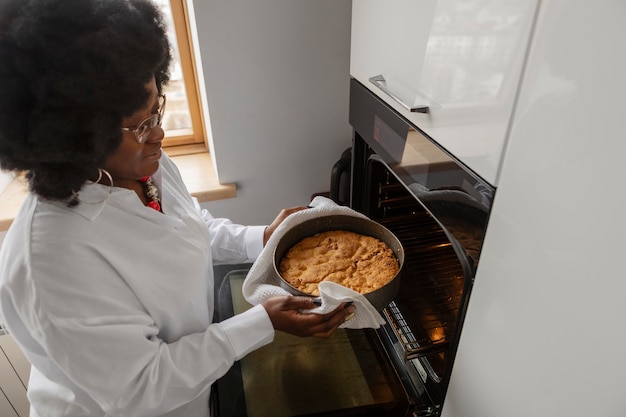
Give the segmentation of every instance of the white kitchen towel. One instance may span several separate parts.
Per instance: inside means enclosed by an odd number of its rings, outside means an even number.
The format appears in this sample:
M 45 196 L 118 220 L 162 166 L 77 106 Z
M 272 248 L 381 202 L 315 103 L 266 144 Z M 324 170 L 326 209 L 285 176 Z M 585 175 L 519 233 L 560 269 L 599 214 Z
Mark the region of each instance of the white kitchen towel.
M 349 215 L 366 218 L 363 214 L 344 206 L 337 205 L 333 200 L 320 196 L 316 196 L 309 205 L 309 209 L 296 212 L 285 219 L 277 228 L 272 235 L 258 258 L 251 267 L 243 284 L 242 291 L 244 298 L 251 304 L 256 305 L 273 296 L 291 294 L 280 286 L 279 278 L 274 271 L 272 259 L 275 247 L 287 230 L 309 219 L 331 215 Z M 332 311 L 343 302 L 352 301 L 356 308 L 355 315 L 339 327 L 356 329 L 363 328 L 378 328 L 384 323 L 384 319 L 364 296 L 350 289 L 335 283 L 324 282 L 319 285 L 322 306 L 307 311 L 322 314 Z

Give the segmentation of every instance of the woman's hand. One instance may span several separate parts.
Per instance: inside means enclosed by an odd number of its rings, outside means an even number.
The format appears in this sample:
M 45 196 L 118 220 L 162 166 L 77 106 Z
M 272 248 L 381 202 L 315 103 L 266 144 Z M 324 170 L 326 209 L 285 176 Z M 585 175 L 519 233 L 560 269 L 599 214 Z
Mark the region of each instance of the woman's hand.
M 335 310 L 326 314 L 306 313 L 299 310 L 309 310 L 317 307 L 313 302 L 313 298 L 307 297 L 283 296 L 277 296 L 265 300 L 262 304 L 266 310 L 272 322 L 274 328 L 301 337 L 307 336 L 328 337 L 343 323 L 353 315 L 355 308 L 352 304 L 343 303 Z
M 263 246 L 267 245 L 267 242 L 272 234 L 281 223 L 290 215 L 296 212 L 306 209 L 308 207 L 302 206 L 296 206 L 298 207 L 286 208 L 281 210 L 278 215 L 274 220 L 265 230 L 263 238 Z

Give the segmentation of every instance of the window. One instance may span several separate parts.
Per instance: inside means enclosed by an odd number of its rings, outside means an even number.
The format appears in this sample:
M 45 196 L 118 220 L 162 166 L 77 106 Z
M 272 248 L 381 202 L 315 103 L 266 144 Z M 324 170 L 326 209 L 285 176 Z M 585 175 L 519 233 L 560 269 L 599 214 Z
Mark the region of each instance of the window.
M 167 96 L 167 107 L 163 122 L 163 127 L 166 132 L 166 138 L 163 144 L 164 147 L 184 146 L 184 148 L 200 148 L 205 149 L 205 137 L 200 106 L 199 92 L 196 80 L 195 64 L 192 49 L 187 10 L 185 0 L 154 0 L 161 7 L 168 22 L 168 35 L 172 46 L 173 64 L 171 71 L 171 80 L 166 90 Z

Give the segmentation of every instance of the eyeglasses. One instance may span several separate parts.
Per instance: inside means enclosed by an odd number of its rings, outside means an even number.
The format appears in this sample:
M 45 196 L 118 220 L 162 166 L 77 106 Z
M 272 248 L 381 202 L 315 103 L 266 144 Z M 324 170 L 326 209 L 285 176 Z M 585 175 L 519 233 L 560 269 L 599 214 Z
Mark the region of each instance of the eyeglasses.
M 160 126 L 162 121 L 163 114 L 165 109 L 166 101 L 166 95 L 159 96 L 159 106 L 156 113 L 152 115 L 148 116 L 141 120 L 135 128 L 122 128 L 122 130 L 132 132 L 135 136 L 138 143 L 142 144 L 148 140 L 152 131 L 156 126 Z

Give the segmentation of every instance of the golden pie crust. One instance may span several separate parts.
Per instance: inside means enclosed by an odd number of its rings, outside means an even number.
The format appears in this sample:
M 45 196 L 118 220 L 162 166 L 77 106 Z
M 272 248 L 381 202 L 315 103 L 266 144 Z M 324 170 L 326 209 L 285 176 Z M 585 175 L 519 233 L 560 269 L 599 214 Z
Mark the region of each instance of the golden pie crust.
M 279 273 L 291 286 L 305 293 L 313 295 L 319 295 L 318 284 L 323 281 L 332 281 L 365 295 L 382 287 L 391 281 L 398 273 L 399 265 L 395 255 L 389 246 L 377 238 L 343 230 L 334 230 L 320 233 L 310 237 L 306 237 L 289 249 L 280 262 L 279 267 Z

